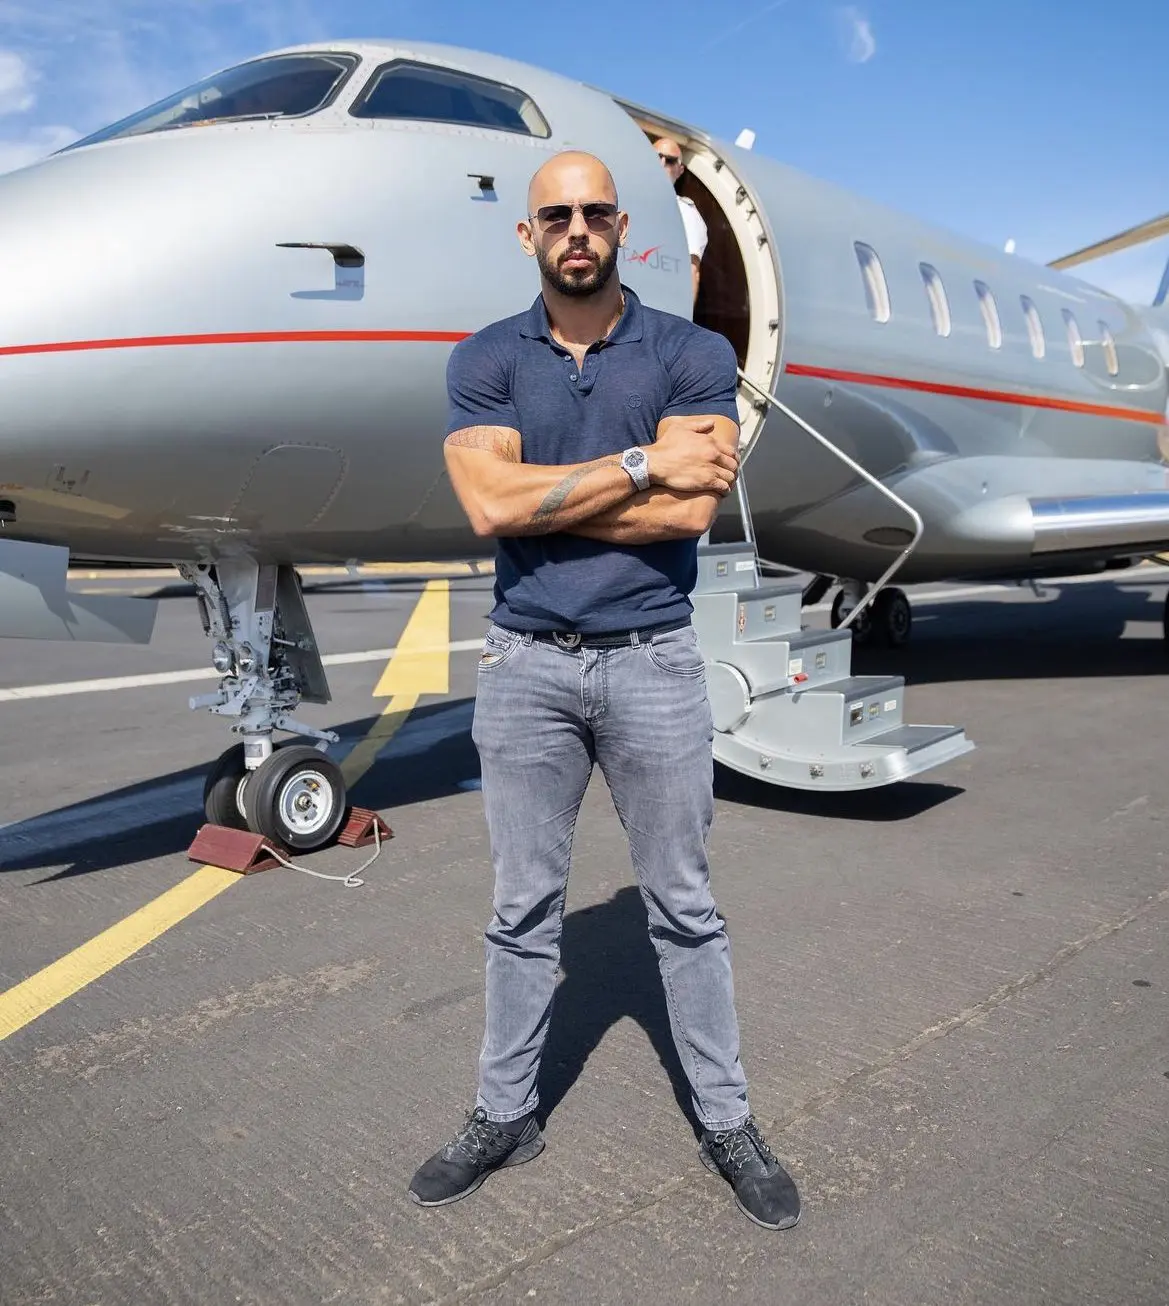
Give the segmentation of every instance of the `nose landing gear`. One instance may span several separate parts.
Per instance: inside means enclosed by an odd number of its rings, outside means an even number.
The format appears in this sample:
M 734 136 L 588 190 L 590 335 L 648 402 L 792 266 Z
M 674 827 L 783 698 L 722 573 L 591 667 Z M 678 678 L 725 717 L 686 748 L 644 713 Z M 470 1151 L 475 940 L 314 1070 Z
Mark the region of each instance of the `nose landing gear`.
M 244 739 L 224 752 L 212 767 L 204 785 L 204 810 L 209 823 L 248 830 L 302 852 L 324 846 L 336 835 L 346 812 L 346 786 L 340 767 L 322 751 L 339 736 L 296 720 L 291 714 L 302 701 L 326 704 L 331 696 L 294 568 L 235 559 L 224 562 L 183 566 L 180 570 L 195 586 L 205 633 L 214 640 L 212 662 L 223 675 L 216 692 L 191 698 L 190 706 L 237 718 L 231 729 Z M 319 743 L 274 745 L 272 735 L 277 730 L 316 739 Z
M 311 746 L 290 745 L 274 751 L 252 775 L 243 790 L 243 803 L 248 827 L 293 849 L 310 850 L 328 843 L 336 833 L 344 816 L 346 793 L 344 779 L 338 764 Z

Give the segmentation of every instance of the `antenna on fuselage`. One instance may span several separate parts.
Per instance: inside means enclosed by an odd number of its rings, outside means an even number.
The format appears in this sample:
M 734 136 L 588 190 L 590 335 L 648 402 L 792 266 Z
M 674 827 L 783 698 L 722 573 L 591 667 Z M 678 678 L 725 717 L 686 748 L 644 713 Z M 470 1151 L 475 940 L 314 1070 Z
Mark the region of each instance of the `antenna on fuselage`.
M 743 129 L 738 135 L 735 140 L 736 146 L 745 150 L 749 150 L 753 147 L 756 137 L 756 133 L 750 129 Z

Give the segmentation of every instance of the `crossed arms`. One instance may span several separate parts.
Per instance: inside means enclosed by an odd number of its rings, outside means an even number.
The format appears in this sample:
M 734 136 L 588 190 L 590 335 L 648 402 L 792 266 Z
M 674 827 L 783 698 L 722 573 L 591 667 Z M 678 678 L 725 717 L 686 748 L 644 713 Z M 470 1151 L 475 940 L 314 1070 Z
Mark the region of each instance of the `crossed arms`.
M 700 536 L 712 525 L 721 498 L 733 487 L 738 471 L 738 426 L 725 416 L 667 417 L 658 424 L 655 443 L 645 446 L 651 487 L 638 493 L 616 454 L 579 465 L 547 466 L 522 463 L 520 432 L 504 426 L 470 426 L 447 436 L 443 451 L 453 488 L 477 536 L 521 536 L 567 532 L 610 543 L 637 544 Z

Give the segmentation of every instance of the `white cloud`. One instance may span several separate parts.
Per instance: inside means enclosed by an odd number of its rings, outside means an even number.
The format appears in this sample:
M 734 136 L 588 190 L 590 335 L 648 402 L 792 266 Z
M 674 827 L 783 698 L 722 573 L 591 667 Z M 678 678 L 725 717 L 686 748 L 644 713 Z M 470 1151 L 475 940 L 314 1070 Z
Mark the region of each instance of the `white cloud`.
M 857 7 L 850 5 L 837 10 L 837 24 L 845 54 L 849 61 L 860 64 L 868 62 L 876 53 L 877 44 L 871 23 Z
M 50 125 L 33 128 L 22 136 L 0 137 L 0 174 L 12 171 L 37 161 L 62 148 L 78 138 L 82 134 L 72 128 L 64 125 Z
M 31 86 L 36 77 L 27 62 L 18 52 L 0 48 L 0 114 L 22 113 L 31 109 L 37 100 Z

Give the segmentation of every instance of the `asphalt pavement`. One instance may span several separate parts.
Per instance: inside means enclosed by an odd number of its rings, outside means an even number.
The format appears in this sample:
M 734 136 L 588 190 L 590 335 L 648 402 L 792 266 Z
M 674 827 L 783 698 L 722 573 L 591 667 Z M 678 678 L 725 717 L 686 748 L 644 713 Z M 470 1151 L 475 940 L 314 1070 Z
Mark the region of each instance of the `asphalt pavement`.
M 964 725 L 978 749 L 917 781 L 853 796 L 794 793 L 721 772 L 711 847 L 715 894 L 731 933 L 743 1050 L 756 1118 L 800 1185 L 806 1209 L 796 1230 L 773 1234 L 751 1225 L 701 1163 L 622 831 L 598 776 L 578 824 L 560 983 L 542 1077 L 547 1150 L 448 1209 L 420 1210 L 405 1197 L 412 1170 L 453 1132 L 472 1103 L 483 1014 L 482 931 L 489 915 L 490 869 L 470 727 L 477 656 L 469 647 L 451 653 L 449 693 L 425 695 L 399 723 L 351 797 L 382 812 L 395 834 L 357 889 L 281 869 L 243 878 L 0 1041 L 0 1303 L 72 1303 L 671 1303 L 1164 1305 L 1169 1299 L 1169 906 L 1166 653 L 1160 624 L 1169 570 L 1151 568 L 1044 588 L 932 587 L 915 597 L 912 648 L 857 653 L 856 670 L 907 675 L 907 720 Z M 115 576 L 85 582 L 110 592 L 163 593 L 155 640 L 148 649 L 8 642 L 0 669 L 0 999 L 189 879 L 204 769 L 230 741 L 224 721 L 186 708 L 210 653 L 188 591 L 167 579 Z M 387 704 L 372 694 L 428 578 L 417 573 L 308 576 L 310 610 L 325 653 L 355 655 L 329 667 L 334 702 L 302 714 L 342 733 L 341 755 L 369 735 Z M 474 641 L 485 628 L 492 578 L 456 574 L 450 586 L 450 641 Z M 342 875 L 368 854 L 333 848 L 305 864 Z

